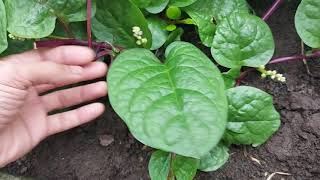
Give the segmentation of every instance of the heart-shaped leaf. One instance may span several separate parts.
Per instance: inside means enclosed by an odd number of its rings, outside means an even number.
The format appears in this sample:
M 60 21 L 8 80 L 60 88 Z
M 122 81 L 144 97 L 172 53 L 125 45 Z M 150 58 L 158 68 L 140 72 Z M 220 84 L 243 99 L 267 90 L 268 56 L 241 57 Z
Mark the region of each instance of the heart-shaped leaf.
M 165 62 L 161 63 L 153 53 L 145 49 L 134 49 L 128 50 L 119 55 L 111 67 L 108 74 L 109 95 L 110 101 L 114 109 L 127 124 L 132 134 L 140 141 L 145 144 L 154 148 L 190 157 L 199 158 L 211 150 L 220 140 L 226 126 L 227 104 L 223 80 L 221 74 L 214 64 L 197 48 L 191 44 L 183 42 L 174 42 L 167 49 L 165 54 L 166 58 Z
M 234 13 L 228 17 L 224 18 L 222 22 L 217 26 L 216 34 L 214 38 L 211 52 L 215 60 L 221 65 L 230 68 L 235 68 L 243 66 L 258 67 L 266 64 L 272 57 L 274 53 L 275 46 L 272 34 L 270 29 L 266 23 L 258 17 L 251 15 L 247 13 Z
M 274 107 L 273 102 L 272 96 L 268 94 L 263 91 L 256 88 L 245 86 L 241 86 L 227 90 L 227 94 L 229 105 L 227 129 L 224 136 L 225 141 L 230 144 L 240 144 L 251 145 L 255 147 L 260 145 L 267 141 L 270 136 L 277 131 L 280 125 L 280 116 Z
M 320 46 L 320 30 L 319 32 L 320 26 L 320 1 L 318 0 L 302 0 L 302 1 L 297 10 L 295 17 L 295 25 L 298 33 L 301 38 L 304 42 L 304 43 L 313 48 L 319 48 Z
M 5 7 L 2 0 L 0 0 L 0 54 L 8 47 L 7 36 L 7 23 Z

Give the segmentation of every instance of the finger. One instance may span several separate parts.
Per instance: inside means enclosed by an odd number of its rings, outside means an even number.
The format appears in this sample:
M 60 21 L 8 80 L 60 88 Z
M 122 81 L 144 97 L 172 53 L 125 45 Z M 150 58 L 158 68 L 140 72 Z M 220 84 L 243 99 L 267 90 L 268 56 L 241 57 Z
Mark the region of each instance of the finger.
M 9 56 L 5 59 L 7 59 L 11 61 L 15 61 L 20 63 L 23 62 L 29 62 L 50 61 L 55 62 L 60 64 L 71 65 L 83 65 L 88 63 L 94 60 L 95 56 L 95 52 L 91 49 L 86 47 L 78 46 L 58 46 L 60 47 L 50 48 L 41 48 L 25 52 L 20 54 Z
M 94 120 L 104 112 L 104 105 L 100 103 L 93 103 L 74 110 L 63 113 L 53 115 L 49 116 L 47 120 L 48 122 L 48 135 L 52 135 L 61 132 L 68 130 L 88 122 Z
M 98 82 L 96 83 L 87 85 L 59 91 L 48 94 L 41 97 L 41 99 L 44 105 L 47 110 L 47 112 L 50 112 L 54 110 L 66 108 L 96 99 L 100 98 L 101 97 L 106 96 L 107 92 L 107 86 L 105 82 Z
M 74 84 L 79 82 L 91 80 L 99 78 L 105 76 L 107 71 L 107 67 L 105 63 L 99 62 L 93 62 L 83 68 L 84 70 L 83 74 L 81 78 L 74 81 L 69 82 L 69 84 L 70 84 Z M 36 86 L 35 87 L 37 92 L 39 93 L 43 93 L 48 91 L 54 89 L 67 85 L 69 85 L 66 83 L 62 83 L 58 84 L 43 84 Z
M 64 85 L 66 84 L 70 84 L 74 82 L 78 82 L 82 80 L 83 79 L 88 78 L 88 76 L 92 76 L 92 72 L 92 67 L 89 67 L 89 73 L 91 73 L 91 74 L 85 73 L 85 68 L 80 66 L 64 65 L 51 62 L 38 62 L 36 63 L 28 63 L 24 66 L 23 67 L 21 66 L 17 67 L 18 71 L 17 72 L 18 78 L 27 80 L 27 81 L 31 82 L 31 85 L 52 84 L 58 86 Z M 104 65 L 100 63 L 99 66 L 100 69 L 105 69 L 105 65 Z

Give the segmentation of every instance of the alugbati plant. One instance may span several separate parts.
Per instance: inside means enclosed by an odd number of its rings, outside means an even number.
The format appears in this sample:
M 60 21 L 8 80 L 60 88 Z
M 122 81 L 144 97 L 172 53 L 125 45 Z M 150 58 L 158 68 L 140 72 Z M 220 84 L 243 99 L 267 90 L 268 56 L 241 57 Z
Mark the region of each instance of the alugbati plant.
M 0 52 L 2 56 L 20 52 L 32 48 L 34 41 L 37 48 L 65 45 L 79 45 L 92 47 L 97 53 L 97 59 L 101 59 L 105 56 L 111 56 L 112 62 L 107 78 L 110 102 L 117 113 L 125 122 L 135 138 L 146 145 L 158 149 L 152 154 L 149 165 L 150 179 L 159 180 L 173 179 L 182 180 L 193 179 L 197 171 L 215 171 L 225 164 L 229 157 L 228 148 L 231 144 L 259 146 L 267 141 L 280 127 L 280 117 L 273 104 L 272 96 L 254 87 L 238 86 L 249 71 L 258 70 L 263 78 L 271 78 L 283 83 L 287 80 L 283 75 L 275 71 L 266 69 L 266 64 L 298 60 L 305 60 L 319 57 L 320 37 L 319 25 L 320 17 L 320 3 L 316 0 L 303 0 L 297 11 L 295 22 L 300 37 L 311 49 L 307 54 L 303 53 L 298 55 L 273 59 L 275 46 L 271 30 L 265 22 L 283 1 L 277 0 L 261 19 L 252 14 L 246 0 L 101 0 L 95 1 L 87 0 L 58 0 L 0 0 Z M 208 58 L 202 51 L 190 43 L 180 41 L 184 26 L 195 26 L 203 45 L 211 49 L 212 59 Z M 217 65 L 229 69 L 222 74 Z

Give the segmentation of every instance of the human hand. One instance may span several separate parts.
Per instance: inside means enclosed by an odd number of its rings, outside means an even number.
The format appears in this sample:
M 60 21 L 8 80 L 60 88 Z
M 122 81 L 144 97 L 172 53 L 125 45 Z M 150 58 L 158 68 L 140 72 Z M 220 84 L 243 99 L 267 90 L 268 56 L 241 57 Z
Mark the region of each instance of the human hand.
M 47 114 L 55 110 L 61 109 L 99 98 L 106 95 L 107 89 L 105 82 L 99 82 L 88 85 L 57 91 L 44 95 L 40 95 L 50 90 L 67 85 L 98 78 L 106 75 L 106 64 L 99 62 L 91 62 L 95 56 L 94 52 L 86 47 L 65 46 L 48 49 L 40 49 L 6 57 L 0 60 L 0 168 L 16 160 L 26 154 L 42 140 L 51 135 L 73 128 L 96 118 L 104 112 L 104 106 L 100 103 L 95 103 L 87 105 L 71 111 L 52 115 Z

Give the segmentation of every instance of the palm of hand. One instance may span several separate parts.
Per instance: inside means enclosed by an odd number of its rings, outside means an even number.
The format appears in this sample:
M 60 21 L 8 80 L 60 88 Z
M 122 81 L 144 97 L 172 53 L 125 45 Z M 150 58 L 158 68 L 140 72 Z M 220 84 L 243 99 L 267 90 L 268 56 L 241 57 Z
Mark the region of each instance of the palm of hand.
M 94 79 L 105 75 L 106 71 L 106 67 L 101 63 L 92 63 L 90 62 L 94 57 L 92 52 L 87 49 L 76 47 L 68 47 L 68 51 L 65 52 L 66 47 L 61 47 L 49 50 L 38 50 L 7 58 L 4 62 L 0 64 L 0 163 L 0 167 L 21 157 L 27 153 L 39 143 L 40 141 L 49 136 L 77 126 L 92 120 L 98 116 L 103 112 L 104 108 L 102 104 L 96 103 L 90 104 L 74 110 L 58 114 L 48 115 L 49 112 L 78 104 L 98 98 L 106 95 L 106 86 L 105 82 L 100 82 L 83 86 L 58 91 L 44 95 L 39 95 L 49 90 L 66 85 L 83 81 Z M 55 59 L 47 58 L 50 53 L 56 54 Z M 73 53 L 73 59 L 68 58 L 67 54 Z M 31 68 L 25 71 L 16 67 L 21 67 L 26 69 Z M 77 61 L 74 60 L 74 54 L 77 54 Z M 57 56 L 60 52 L 63 55 Z M 81 73 L 78 71 L 81 66 Z M 33 76 L 32 73 L 39 73 Z M 21 57 L 24 57 L 23 61 Z

